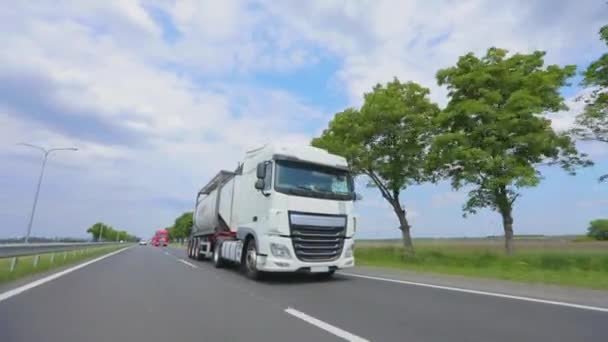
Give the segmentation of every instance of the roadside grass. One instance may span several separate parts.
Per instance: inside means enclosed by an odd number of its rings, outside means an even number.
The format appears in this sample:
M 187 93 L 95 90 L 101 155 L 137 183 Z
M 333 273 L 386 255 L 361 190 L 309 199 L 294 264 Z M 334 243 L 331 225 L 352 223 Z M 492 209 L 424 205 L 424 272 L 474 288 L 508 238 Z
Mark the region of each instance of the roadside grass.
M 19 257 L 15 269 L 10 273 L 11 258 L 0 258 L 0 284 L 15 280 L 30 275 L 46 271 L 55 268 L 76 263 L 87 259 L 91 259 L 125 247 L 123 244 L 119 246 L 107 246 L 87 249 L 88 251 L 82 250 L 68 251 L 65 257 L 63 252 L 56 252 L 53 262 L 51 264 L 51 257 L 52 253 L 44 254 L 40 254 L 38 263 L 35 268 L 33 264 L 34 260 L 34 256 L 29 256 Z
M 370 244 L 363 242 L 355 248 L 356 265 L 404 269 L 419 272 L 425 272 L 509 280 L 523 282 L 562 285 L 608 290 L 608 244 L 592 244 L 584 248 L 580 247 L 581 243 L 567 243 L 560 247 L 526 244 L 517 249 L 514 255 L 508 256 L 503 253 L 501 248 L 494 245 L 449 243 L 421 243 L 415 245 L 416 253 L 413 257 L 404 254 L 402 247 L 393 245 Z

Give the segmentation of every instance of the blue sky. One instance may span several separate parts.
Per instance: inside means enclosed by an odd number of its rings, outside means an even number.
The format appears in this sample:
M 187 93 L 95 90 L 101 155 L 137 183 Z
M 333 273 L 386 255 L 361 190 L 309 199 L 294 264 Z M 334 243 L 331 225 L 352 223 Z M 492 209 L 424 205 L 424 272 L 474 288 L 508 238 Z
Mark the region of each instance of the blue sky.
M 603 1 L 512 1 L 499 4 L 493 1 L 283 1 L 159 1 L 52 1 L 20 2 L 1 8 L 0 105 L 0 237 L 23 235 L 33 198 L 41 155 L 15 144 L 22 141 L 48 146 L 78 146 L 79 152 L 61 152 L 51 157 L 43 184 L 33 234 L 48 236 L 83 236 L 87 227 L 98 220 L 145 237 L 158 228 L 170 225 L 177 215 L 192 208 L 195 191 L 219 169 L 233 169 L 246 148 L 271 141 L 305 144 L 322 130 L 335 112 L 361 103 L 362 95 L 375 84 L 396 78 L 415 81 L 431 89 L 431 98 L 442 106 L 446 104 L 446 90 L 437 86 L 433 75 L 440 68 L 450 66 L 465 52 L 481 53 L 492 45 L 519 52 L 547 50 L 546 63 L 575 64 L 582 68 L 607 50 L 598 40 L 597 31 L 608 19 L 608 8 Z M 515 209 L 515 228 L 518 233 L 562 234 L 581 233 L 590 219 L 608 216 L 608 187 L 595 179 L 608 169 L 608 146 L 582 143 L 579 147 L 597 162 L 574 178 L 557 169 L 544 170 L 545 179 L 539 187 L 525 190 Z M 414 186 L 403 193 L 415 236 L 480 236 L 501 234 L 499 215 L 487 211 L 463 219 L 461 209 L 467 191 L 453 192 L 447 183 Z M 396 220 L 375 189 L 359 188 L 365 199 L 356 205 L 362 221 L 360 236 L 378 238 L 399 237 Z M 549 114 L 556 130 L 569 129 L 581 105 L 573 100 L 580 92 L 578 77 L 562 92 L 571 110 Z

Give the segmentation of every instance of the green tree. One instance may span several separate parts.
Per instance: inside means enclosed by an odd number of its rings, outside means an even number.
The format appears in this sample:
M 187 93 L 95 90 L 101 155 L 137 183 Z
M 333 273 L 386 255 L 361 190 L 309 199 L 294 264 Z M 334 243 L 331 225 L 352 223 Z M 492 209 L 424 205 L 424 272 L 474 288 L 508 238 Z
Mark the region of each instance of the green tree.
M 121 241 L 119 240 L 128 241 L 134 241 L 138 238 L 129 234 L 125 231 L 120 231 L 116 230 L 112 227 L 101 222 L 98 222 L 93 225 L 87 229 L 87 233 L 90 233 L 95 241 L 101 242 L 102 241 Z
M 377 187 L 385 200 L 389 203 L 398 219 L 405 249 L 409 253 L 414 253 L 410 232 L 411 226 L 407 218 L 406 208 L 401 198 L 401 192 L 411 185 L 429 180 L 424 167 L 427 151 L 433 135 L 432 120 L 439 112 L 439 107 L 428 99 L 429 90 L 413 82 L 401 83 L 397 78 L 387 84 L 375 86 L 371 92 L 364 95 L 364 103 L 360 110 L 351 108 L 336 114 L 320 137 L 313 139 L 312 145 L 345 157 L 354 173 L 368 176 L 371 186 Z
M 508 57 L 506 50 L 491 47 L 481 59 L 471 53 L 461 56 L 455 66 L 438 71 L 437 76 L 438 83 L 448 87 L 449 103 L 436 122 L 442 131 L 434 141 L 429 159 L 433 169 L 449 179 L 454 188 L 469 187 L 468 200 L 463 208 L 465 214 L 474 213 L 480 208 L 489 208 L 501 214 L 505 238 L 505 249 L 508 254 L 512 253 L 513 227 L 513 207 L 521 188 L 536 186 L 543 179 L 538 166 L 558 164 L 573 174 L 575 167 L 589 163 L 578 153 L 569 136 L 554 133 L 548 119 L 541 117 L 543 113 L 567 109 L 559 90 L 575 72 L 575 66 L 560 67 L 555 65 L 544 67 L 544 52 L 537 51 L 530 54 L 515 54 Z
M 592 221 L 591 221 L 589 226 L 588 229 L 588 236 L 595 238 L 597 240 L 608 240 L 608 219 L 597 219 Z
M 112 227 L 105 224 L 101 222 L 98 222 L 91 226 L 86 232 L 92 234 L 94 240 L 98 241 L 109 240 L 113 240 L 116 236 L 116 231 Z
M 583 86 L 588 87 L 592 89 L 590 95 L 584 99 L 585 103 L 584 111 L 577 116 L 576 122 L 577 126 L 573 131 L 574 135 L 582 140 L 603 142 L 608 144 L 608 53 L 604 53 L 600 58 L 590 64 L 583 74 L 584 78 L 582 82 Z M 599 33 L 601 38 L 608 46 L 608 25 L 601 27 Z M 608 173 L 600 177 L 600 181 L 608 180 Z
M 185 212 L 176 218 L 174 223 L 172 227 L 168 228 L 169 234 L 171 240 L 187 238 L 191 232 L 191 228 L 193 224 L 193 212 Z

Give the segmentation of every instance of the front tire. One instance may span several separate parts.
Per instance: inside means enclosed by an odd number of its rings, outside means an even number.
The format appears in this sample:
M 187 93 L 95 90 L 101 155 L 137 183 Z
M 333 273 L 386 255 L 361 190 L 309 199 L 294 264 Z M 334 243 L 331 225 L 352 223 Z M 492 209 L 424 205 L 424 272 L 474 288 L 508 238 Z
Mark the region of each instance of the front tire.
M 251 279 L 256 280 L 261 280 L 263 273 L 257 269 L 257 259 L 258 255 L 257 251 L 256 242 L 254 239 L 250 239 L 247 244 L 246 248 L 245 255 L 243 262 L 243 268 L 246 276 Z

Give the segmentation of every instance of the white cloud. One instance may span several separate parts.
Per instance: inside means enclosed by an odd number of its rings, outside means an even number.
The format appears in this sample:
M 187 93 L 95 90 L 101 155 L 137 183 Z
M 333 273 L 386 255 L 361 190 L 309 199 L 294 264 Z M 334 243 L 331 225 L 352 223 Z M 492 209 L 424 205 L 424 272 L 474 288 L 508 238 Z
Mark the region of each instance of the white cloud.
M 583 63 L 595 56 L 600 46 L 595 36 L 606 9 L 596 4 L 514 2 L 505 4 L 477 1 L 446 2 L 378 1 L 345 2 L 341 1 L 273 2 L 263 1 L 56 1 L 16 2 L 0 9 L 0 29 L 4 32 L 0 57 L 0 156 L 2 164 L 11 166 L 0 170 L 0 178 L 11 179 L 12 206 L 0 208 L 3 213 L 11 213 L 4 226 L 20 226 L 27 216 L 21 204 L 28 202 L 31 179 L 38 161 L 31 152 L 14 146 L 15 142 L 26 141 L 49 146 L 78 146 L 81 151 L 54 157 L 45 183 L 53 200 L 40 207 L 47 229 L 69 228 L 79 232 L 84 224 L 108 216 L 112 224 L 146 232 L 170 222 L 173 214 L 188 208 L 195 190 L 220 168 L 233 168 L 245 149 L 258 143 L 280 140 L 305 144 L 326 125 L 328 114 L 326 108 L 317 108 L 305 92 L 291 93 L 267 82 L 263 87 L 255 82 L 258 74 L 289 75 L 296 80 L 301 67 L 311 68 L 327 59 L 337 61 L 330 86 L 347 95 L 349 104 L 356 104 L 373 85 L 396 76 L 432 87 L 434 100 L 445 102 L 445 91 L 435 86 L 434 71 L 454 63 L 459 55 L 469 51 L 481 52 L 493 44 L 523 52 L 536 48 L 549 49 L 548 61 L 563 63 Z M 382 212 L 391 228 L 395 219 L 376 189 L 368 189 L 361 205 L 372 211 Z M 558 113 L 553 122 L 558 127 L 569 127 L 570 113 Z M 410 219 L 422 212 L 418 207 L 408 210 Z M 434 199 L 437 206 L 457 199 Z M 70 216 L 70 207 L 80 213 Z
M 315 43 L 341 57 L 344 61 L 339 74 L 346 86 L 352 103 L 359 103 L 362 93 L 368 91 L 375 83 L 386 81 L 396 76 L 404 80 L 413 80 L 433 89 L 433 99 L 445 103 L 445 91 L 439 90 L 434 79 L 435 72 L 440 68 L 455 64 L 458 56 L 468 52 L 482 53 L 489 47 L 494 45 L 519 52 L 527 52 L 537 49 L 548 50 L 547 61 L 551 63 L 586 63 L 598 54 L 602 46 L 596 34 L 608 13 L 608 9 L 602 2 L 588 2 L 545 1 L 537 2 L 517 1 L 498 3 L 480 0 L 431 2 L 397 1 L 369 1 L 346 4 L 340 1 L 314 1 L 273 4 L 268 9 L 281 21 L 304 39 Z

